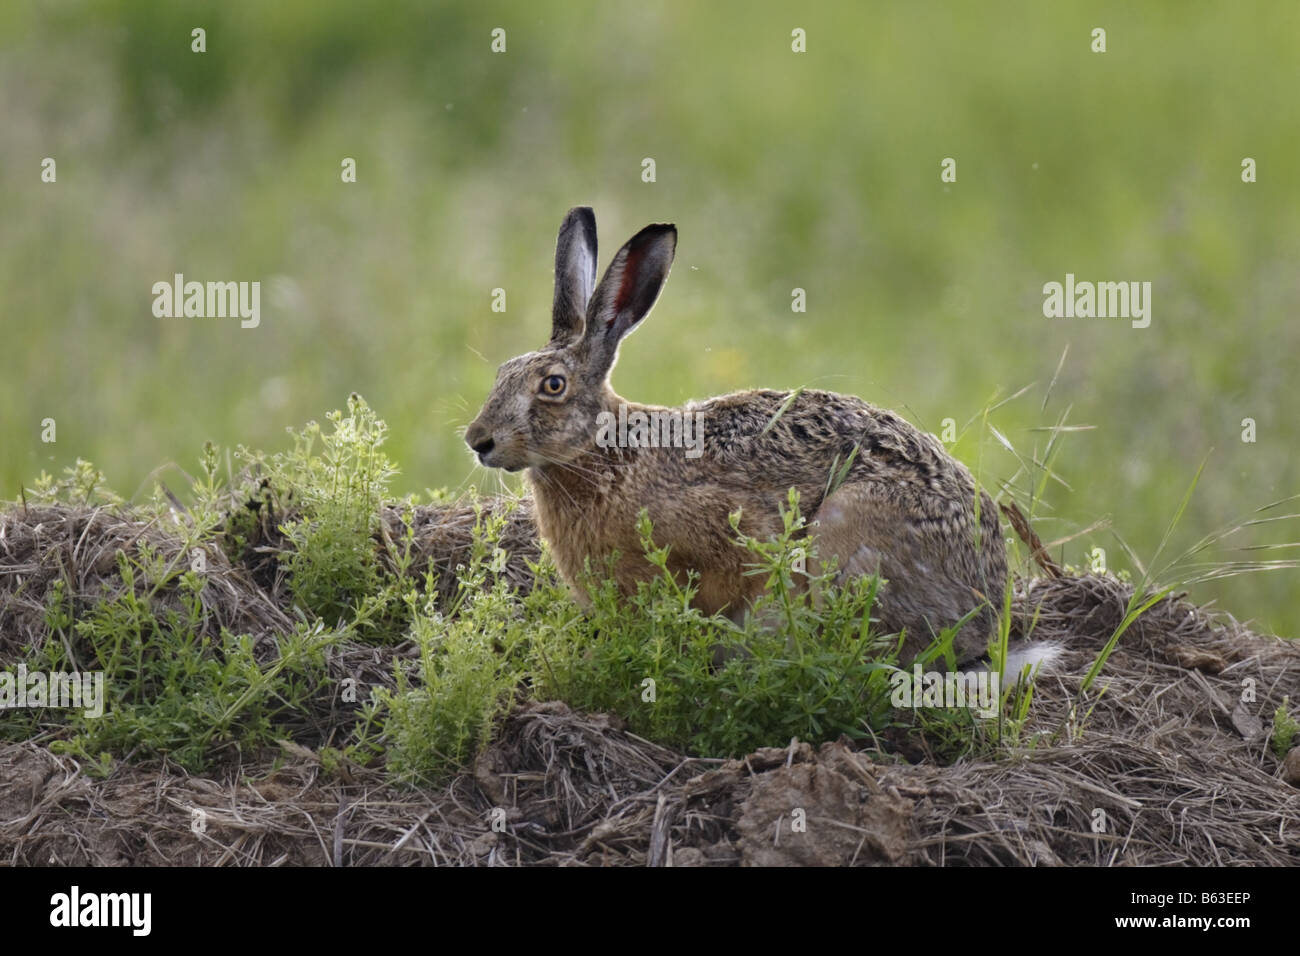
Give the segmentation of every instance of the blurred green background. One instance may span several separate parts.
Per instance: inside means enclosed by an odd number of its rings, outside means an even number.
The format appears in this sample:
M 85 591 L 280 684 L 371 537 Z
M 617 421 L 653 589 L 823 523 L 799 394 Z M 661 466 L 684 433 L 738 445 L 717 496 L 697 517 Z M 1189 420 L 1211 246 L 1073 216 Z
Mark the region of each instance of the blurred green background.
M 647 221 L 676 221 L 681 234 L 676 267 L 655 314 L 623 350 L 614 385 L 626 397 L 667 404 L 750 386 L 832 388 L 896 409 L 935 434 L 949 416 L 963 425 L 991 401 L 1037 381 L 1037 389 L 994 412 L 993 423 L 1027 455 L 1068 406 L 1070 423 L 1096 425 L 1067 439 L 1037 525 L 1046 540 L 1067 536 L 1106 516 L 1145 561 L 1205 456 L 1209 462 L 1170 552 L 1300 488 L 1294 382 L 1300 345 L 1300 125 L 1295 122 L 1300 6 L 1294 3 L 830 3 L 680 2 L 358 3 L 347 0 L 8 3 L 0 10 L 0 498 L 85 456 L 125 495 L 144 494 L 162 464 L 193 471 L 202 441 L 282 448 L 285 427 L 320 417 L 357 389 L 390 423 L 401 488 L 496 486 L 502 477 L 475 467 L 458 435 L 487 393 L 497 364 L 547 338 L 554 232 L 569 205 L 593 204 L 601 230 L 601 262 Z M 1153 324 L 1142 331 L 1119 319 L 1044 319 L 1042 284 L 1077 278 L 1153 282 Z M 178 272 L 196 280 L 262 281 L 262 323 L 153 317 L 151 285 Z M 1287 635 L 1300 632 L 1294 569 L 1196 587 L 1192 595 Z M 954 448 L 990 484 L 1013 477 L 1017 462 L 977 425 Z M 1213 560 L 1293 555 L 1231 548 L 1300 539 L 1293 522 L 1233 534 Z M 1073 564 L 1100 545 L 1113 569 L 1128 563 L 1109 531 L 1093 531 L 1063 546 Z M 1070 349 L 1046 410 L 1041 397 L 1067 344 Z M 57 444 L 40 443 L 40 421 L 57 419 Z M 342 158 L 356 158 L 358 183 L 340 182 Z M 1090 52 L 1092 28 L 1107 29 L 1107 53 Z M 942 158 L 957 159 L 957 183 L 940 182 Z M 206 28 L 207 53 L 190 52 L 192 28 Z M 807 313 L 791 313 L 792 288 L 807 289 Z M 1245 156 L 1258 160 L 1258 183 L 1240 181 Z M 57 159 L 57 184 L 39 180 L 45 156 Z M 657 182 L 641 182 L 642 158 L 656 159 Z M 793 28 L 807 31 L 807 53 L 791 52 Z M 491 53 L 491 30 L 506 30 L 506 53 Z M 1244 417 L 1257 421 L 1257 442 L 1241 442 Z M 507 290 L 507 312 L 490 311 L 496 287 Z M 160 472 L 177 491 L 185 486 L 174 467 Z

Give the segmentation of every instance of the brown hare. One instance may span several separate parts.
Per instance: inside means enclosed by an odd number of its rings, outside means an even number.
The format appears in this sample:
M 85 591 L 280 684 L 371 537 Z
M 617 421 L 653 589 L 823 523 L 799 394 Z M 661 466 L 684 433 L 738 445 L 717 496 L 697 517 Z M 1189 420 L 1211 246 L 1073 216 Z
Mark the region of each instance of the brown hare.
M 636 527 L 639 510 L 647 507 L 656 544 L 670 546 L 669 568 L 683 577 L 688 570 L 698 573 L 697 608 L 706 613 L 742 614 L 763 586 L 763 575 L 745 575 L 748 553 L 737 544 L 728 516 L 739 508 L 741 531 L 765 539 L 780 531 L 789 488 L 796 487 L 822 562 L 835 559 L 841 576 L 879 573 L 885 580 L 875 610 L 884 629 L 905 632 L 903 661 L 910 661 L 944 627 L 979 608 L 953 642 L 959 662 L 984 655 L 1009 574 L 997 510 L 966 469 L 935 440 L 898 416 L 852 396 L 822 391 L 743 391 L 670 409 L 627 402 L 608 383 L 620 343 L 652 311 L 676 253 L 676 228 L 669 224 L 648 225 L 622 247 L 597 285 L 597 237 L 593 211 L 582 206 L 567 213 L 557 241 L 552 336 L 545 346 L 502 364 L 492 391 L 464 438 L 484 466 L 524 470 L 534 496 L 537 524 L 563 576 L 581 602 L 584 561 L 599 569 L 614 551 L 621 555 L 613 573 L 624 595 L 655 570 L 645 560 Z M 1008 663 L 1008 674 L 1051 655 L 1021 650 Z M 646 425 L 670 422 L 678 429 L 662 436 Z

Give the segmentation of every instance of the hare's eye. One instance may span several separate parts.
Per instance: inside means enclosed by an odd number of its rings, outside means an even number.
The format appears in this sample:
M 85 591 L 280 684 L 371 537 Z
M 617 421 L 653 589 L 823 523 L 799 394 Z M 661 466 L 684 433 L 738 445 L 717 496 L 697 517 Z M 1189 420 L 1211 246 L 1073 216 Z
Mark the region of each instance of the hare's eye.
M 544 394 L 552 396 L 559 396 L 564 392 L 566 385 L 566 381 L 564 377 L 559 375 L 550 375 L 543 379 L 541 389 Z

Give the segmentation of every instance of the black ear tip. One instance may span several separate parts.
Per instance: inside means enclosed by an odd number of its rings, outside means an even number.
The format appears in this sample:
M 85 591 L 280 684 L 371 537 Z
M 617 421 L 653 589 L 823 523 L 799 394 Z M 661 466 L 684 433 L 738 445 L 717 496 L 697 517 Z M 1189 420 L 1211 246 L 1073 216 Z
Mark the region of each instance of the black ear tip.
M 633 238 L 632 242 L 637 245 L 650 241 L 669 239 L 675 248 L 677 240 L 677 232 L 676 225 L 672 223 L 655 223 L 645 227 Z
M 574 206 L 567 212 L 561 227 L 562 231 L 576 227 L 581 227 L 590 234 L 594 234 L 596 229 L 596 223 L 593 209 L 588 206 Z

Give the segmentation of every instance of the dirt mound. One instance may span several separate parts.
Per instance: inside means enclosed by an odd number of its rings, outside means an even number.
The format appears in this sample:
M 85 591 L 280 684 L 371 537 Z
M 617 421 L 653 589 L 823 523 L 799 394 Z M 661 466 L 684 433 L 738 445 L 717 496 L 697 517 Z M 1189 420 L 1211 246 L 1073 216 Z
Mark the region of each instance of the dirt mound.
M 295 745 L 206 779 L 165 765 L 118 765 L 106 780 L 88 777 L 71 757 L 54 755 L 38 740 L 0 746 L 0 859 L 13 864 L 368 865 L 555 865 L 904 864 L 1297 865 L 1300 854 L 1300 749 L 1279 762 L 1267 746 L 1273 713 L 1286 695 L 1300 702 L 1300 644 L 1254 634 L 1236 621 L 1170 597 L 1157 604 L 1124 634 L 1083 707 L 1082 677 L 1123 617 L 1132 589 L 1114 578 L 1085 576 L 1028 580 L 1015 594 L 1016 625 L 1067 647 L 1064 663 L 1039 682 L 1021 743 L 999 760 L 940 765 L 916 749 L 794 742 L 727 762 L 686 757 L 628 734 L 614 716 L 577 714 L 557 703 L 519 705 L 474 767 L 435 791 L 389 787 L 377 772 L 348 767 L 326 774 L 314 752 Z M 94 600 L 115 574 L 114 551 L 148 545 L 175 558 L 182 548 L 163 525 L 101 510 L 33 509 L 5 514 L 0 532 L 0 666 L 17 659 L 21 646 L 43 632 L 43 602 L 53 578 L 62 576 L 78 601 Z M 206 627 L 271 634 L 287 620 L 278 593 L 257 583 L 258 572 L 213 554 L 206 560 L 217 585 L 205 599 Z M 473 514 L 453 506 L 417 516 L 420 557 L 451 573 L 466 557 Z M 344 652 L 346 673 L 390 680 L 392 651 L 360 646 Z M 522 508 L 508 518 L 511 539 L 523 554 L 537 554 L 528 513 Z M 511 554 L 512 568 L 525 582 L 523 557 Z
M 152 552 L 167 566 L 188 568 L 197 557 L 187 552 L 177 527 L 168 527 L 165 519 L 142 520 L 131 513 L 109 508 L 57 506 L 18 508 L 0 514 L 0 665 L 17 659 L 23 646 L 43 641 L 48 631 L 45 618 L 53 583 L 62 579 L 72 611 L 77 614 L 95 602 L 113 598 L 124 586 L 118 572 L 118 554 Z M 207 582 L 201 593 L 205 636 L 217 637 L 224 626 L 233 632 L 261 635 L 287 630 L 293 625 L 283 610 L 249 579 L 243 568 L 233 565 L 219 548 L 200 549 Z M 162 594 L 164 603 L 175 595 Z

